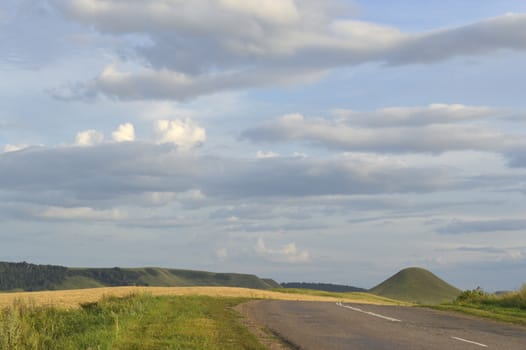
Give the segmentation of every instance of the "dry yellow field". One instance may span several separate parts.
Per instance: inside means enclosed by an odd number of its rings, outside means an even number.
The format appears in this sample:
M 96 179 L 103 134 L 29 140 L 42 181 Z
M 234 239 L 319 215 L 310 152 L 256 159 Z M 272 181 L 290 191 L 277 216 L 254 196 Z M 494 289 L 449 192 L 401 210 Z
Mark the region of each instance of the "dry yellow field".
M 110 287 L 106 288 L 101 288 L 70 290 L 29 292 L 4 293 L 0 293 L 0 308 L 11 305 L 18 299 L 26 303 L 38 305 L 48 305 L 63 308 L 77 308 L 84 303 L 95 302 L 106 296 L 124 296 L 136 293 L 147 293 L 155 296 L 160 295 L 201 295 L 221 297 L 241 297 L 263 299 L 314 301 L 338 302 L 342 298 L 307 295 L 281 293 L 277 292 L 244 288 L 224 287 Z M 354 301 L 361 303 L 377 304 L 379 302 L 364 300 L 360 298 Z M 352 297 L 344 299 L 348 302 L 353 302 Z

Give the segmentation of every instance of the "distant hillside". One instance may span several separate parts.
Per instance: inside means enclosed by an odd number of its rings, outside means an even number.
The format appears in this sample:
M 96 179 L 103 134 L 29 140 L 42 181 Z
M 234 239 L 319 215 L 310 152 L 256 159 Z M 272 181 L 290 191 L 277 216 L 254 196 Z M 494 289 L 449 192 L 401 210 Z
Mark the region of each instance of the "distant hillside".
M 241 287 L 257 289 L 270 289 L 279 287 L 278 283 L 270 279 L 261 279 L 254 275 L 231 273 L 215 273 L 211 272 L 147 267 L 143 268 L 69 268 L 61 266 L 47 265 L 37 265 L 24 262 L 18 263 L 0 262 L 0 290 L 6 291 L 17 290 L 33 291 L 42 290 L 77 289 L 110 286 L 224 286 Z
M 367 290 L 362 288 L 344 285 L 333 284 L 323 283 L 317 283 L 295 282 L 289 282 L 285 283 L 281 283 L 281 286 L 285 288 L 306 289 L 325 291 L 332 292 L 338 292 L 342 293 L 349 292 L 366 292 Z
M 262 282 L 263 281 L 268 284 L 271 288 L 281 288 L 282 286 L 278 283 L 272 279 L 264 278 L 262 278 Z
M 462 291 L 452 286 L 429 271 L 421 268 L 412 267 L 402 270 L 375 287 L 369 290 L 371 293 L 390 298 L 411 302 L 432 304 L 455 299 Z

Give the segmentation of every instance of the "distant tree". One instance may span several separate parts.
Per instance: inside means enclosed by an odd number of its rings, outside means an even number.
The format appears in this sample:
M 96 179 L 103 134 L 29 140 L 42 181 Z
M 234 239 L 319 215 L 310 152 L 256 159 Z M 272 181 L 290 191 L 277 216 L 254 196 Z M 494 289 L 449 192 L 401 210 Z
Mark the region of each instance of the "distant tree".
M 13 263 L 5 262 L 0 262 L 0 290 L 14 290 L 19 289 L 29 291 L 56 289 L 56 286 L 64 281 L 67 276 L 68 269 L 62 266 L 44 265 L 40 265 L 30 264 L 26 262 Z

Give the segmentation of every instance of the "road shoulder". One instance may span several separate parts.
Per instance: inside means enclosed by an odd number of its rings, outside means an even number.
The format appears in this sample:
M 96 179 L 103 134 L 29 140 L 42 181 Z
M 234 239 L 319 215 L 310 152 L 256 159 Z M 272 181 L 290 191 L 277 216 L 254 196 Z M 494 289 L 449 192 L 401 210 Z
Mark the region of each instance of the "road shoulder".
M 275 334 L 264 325 L 257 321 L 253 316 L 252 310 L 263 301 L 261 300 L 253 300 L 238 305 L 234 308 L 241 316 L 241 322 L 246 327 L 255 335 L 262 344 L 270 350 L 294 350 L 299 348 L 288 342 Z

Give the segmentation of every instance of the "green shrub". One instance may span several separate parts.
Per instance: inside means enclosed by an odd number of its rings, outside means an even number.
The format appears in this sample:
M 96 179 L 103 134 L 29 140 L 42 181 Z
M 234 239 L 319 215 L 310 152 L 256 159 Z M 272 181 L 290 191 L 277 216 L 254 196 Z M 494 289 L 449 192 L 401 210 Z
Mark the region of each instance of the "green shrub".
M 522 288 L 515 292 L 511 292 L 500 295 L 491 294 L 485 292 L 479 288 L 471 290 L 466 290 L 459 295 L 454 302 L 454 304 L 493 307 L 514 308 L 526 310 L 526 284 Z
M 481 288 L 475 288 L 477 289 L 463 291 L 456 299 L 455 302 L 460 303 L 478 303 L 487 298 L 488 294 L 484 292 Z

